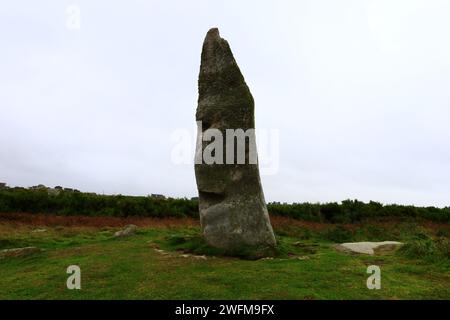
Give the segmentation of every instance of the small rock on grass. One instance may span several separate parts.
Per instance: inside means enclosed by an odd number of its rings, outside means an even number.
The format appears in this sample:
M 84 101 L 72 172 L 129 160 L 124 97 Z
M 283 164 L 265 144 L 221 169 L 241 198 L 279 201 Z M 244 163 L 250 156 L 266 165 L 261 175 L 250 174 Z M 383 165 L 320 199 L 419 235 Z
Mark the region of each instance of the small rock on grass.
M 130 236 L 135 234 L 137 230 L 138 227 L 135 225 L 128 225 L 123 229 L 121 230 L 116 232 L 114 235 L 114 237 L 118 238 Z
M 168 255 L 169 253 L 161 249 L 154 248 L 154 252 L 155 251 L 163 255 Z
M 207 260 L 207 257 L 204 255 L 195 255 L 187 254 L 184 254 L 180 255 L 181 257 L 186 258 L 192 258 L 190 257 L 197 259 Z
M 275 258 L 271 257 L 266 257 L 259 259 L 260 260 L 272 260 Z
M 31 233 L 40 233 L 45 232 L 48 230 L 46 229 L 36 229 L 31 231 L 33 232 Z
M 0 251 L 0 260 L 1 258 L 14 257 L 23 257 L 28 256 L 32 254 L 37 253 L 43 251 L 39 248 L 35 247 L 25 247 L 23 248 L 5 249 Z

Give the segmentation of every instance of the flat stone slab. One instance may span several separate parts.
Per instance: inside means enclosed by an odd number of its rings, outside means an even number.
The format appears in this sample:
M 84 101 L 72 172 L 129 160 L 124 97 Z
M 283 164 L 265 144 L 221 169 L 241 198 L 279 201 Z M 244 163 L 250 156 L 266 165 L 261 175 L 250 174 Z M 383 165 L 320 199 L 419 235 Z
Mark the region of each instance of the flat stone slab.
M 394 251 L 404 244 L 403 243 L 394 241 L 385 241 L 381 242 L 364 242 L 344 243 L 336 245 L 335 249 L 342 252 L 354 253 L 363 254 L 373 255 L 378 252 Z

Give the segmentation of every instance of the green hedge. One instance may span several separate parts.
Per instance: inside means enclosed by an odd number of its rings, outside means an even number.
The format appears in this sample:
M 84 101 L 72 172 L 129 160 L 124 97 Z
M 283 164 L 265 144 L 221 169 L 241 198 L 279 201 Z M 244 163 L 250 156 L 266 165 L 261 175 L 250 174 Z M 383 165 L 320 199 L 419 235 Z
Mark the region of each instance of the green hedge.
M 159 217 L 198 217 L 198 200 L 136 196 L 110 195 L 101 195 L 69 191 L 61 191 L 57 194 L 49 193 L 46 189 L 34 190 L 19 188 L 8 188 L 0 190 L 0 212 L 7 213 L 19 212 L 34 213 L 44 213 L 64 215 L 113 216 L 123 217 L 132 216 Z M 356 200 L 346 200 L 341 203 L 327 203 L 323 204 L 301 203 L 286 204 L 275 202 L 267 204 L 270 214 L 317 222 L 350 223 L 360 221 L 367 218 L 403 218 L 414 219 L 419 218 L 439 222 L 450 222 L 450 207 L 443 208 L 394 205 L 384 205 L 373 201 L 366 203 Z
M 450 207 L 443 208 L 429 207 L 417 207 L 391 204 L 386 206 L 380 203 L 371 201 L 367 203 L 356 200 L 346 200 L 341 203 L 332 203 L 318 204 L 304 203 L 284 204 L 276 202 L 267 204 L 270 214 L 290 217 L 298 219 L 313 221 L 324 221 L 336 223 L 351 223 L 360 221 L 369 218 L 391 218 L 424 219 L 439 222 L 450 222 Z
M 67 191 L 61 191 L 57 194 L 50 194 L 47 190 L 11 189 L 0 190 L 0 212 L 51 213 L 49 214 L 72 215 L 103 216 L 116 216 L 120 217 L 135 216 L 164 217 L 181 217 L 183 216 L 198 217 L 198 205 L 197 201 L 185 199 L 159 198 L 139 196 L 107 195 L 99 195 L 86 193 Z

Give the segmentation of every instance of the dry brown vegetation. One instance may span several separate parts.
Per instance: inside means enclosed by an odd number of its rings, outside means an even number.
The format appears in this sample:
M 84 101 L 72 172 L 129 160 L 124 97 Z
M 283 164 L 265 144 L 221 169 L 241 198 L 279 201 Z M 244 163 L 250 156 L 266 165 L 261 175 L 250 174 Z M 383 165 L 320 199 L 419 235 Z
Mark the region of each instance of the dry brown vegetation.
M 0 223 L 5 223 L 19 225 L 29 225 L 38 227 L 43 226 L 62 226 L 73 227 L 77 226 L 82 227 L 121 227 L 128 224 L 134 224 L 141 227 L 160 227 L 183 226 L 198 226 L 199 222 L 195 219 L 191 218 L 159 218 L 137 217 L 126 217 L 128 218 L 100 216 L 96 217 L 88 216 L 64 216 L 44 214 L 12 213 L 0 213 Z
M 129 224 L 134 224 L 141 227 L 147 227 L 162 228 L 183 226 L 186 227 L 191 227 L 199 226 L 199 220 L 190 217 L 180 218 L 167 217 L 163 218 L 135 217 L 130 217 L 84 216 L 65 216 L 45 214 L 13 213 L 0 213 L 0 224 L 6 224 L 19 226 L 50 227 L 60 226 L 69 227 L 86 227 L 101 228 L 108 227 L 117 228 Z M 335 226 L 335 224 L 300 220 L 287 217 L 275 216 L 271 216 L 271 222 L 275 230 L 286 230 L 292 228 L 306 228 L 312 231 L 321 231 L 326 230 Z M 418 223 L 418 224 L 427 229 L 432 230 L 445 229 L 450 231 L 450 223 L 437 223 L 424 220 Z M 387 220 L 376 220 L 370 221 L 370 225 L 383 228 L 396 226 L 394 225 L 400 221 L 391 219 Z M 367 224 L 367 222 L 342 224 L 347 230 L 357 230 L 363 225 Z

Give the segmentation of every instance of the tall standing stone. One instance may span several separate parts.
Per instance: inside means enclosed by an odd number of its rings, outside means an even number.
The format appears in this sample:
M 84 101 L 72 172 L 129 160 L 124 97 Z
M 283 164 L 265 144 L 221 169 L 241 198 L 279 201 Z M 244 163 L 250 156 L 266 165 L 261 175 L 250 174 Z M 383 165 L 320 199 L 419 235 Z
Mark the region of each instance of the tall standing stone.
M 199 79 L 199 94 L 196 118 L 199 128 L 196 155 L 195 173 L 199 194 L 199 205 L 201 225 L 205 239 L 210 245 L 230 251 L 238 251 L 248 247 L 269 248 L 275 247 L 276 242 L 270 222 L 261 184 L 257 161 L 250 164 L 251 150 L 248 143 L 245 146 L 245 164 L 239 164 L 236 160 L 233 165 L 226 162 L 226 129 L 241 129 L 245 131 L 255 128 L 254 115 L 254 100 L 234 58 L 228 42 L 220 37 L 218 29 L 214 28 L 207 33 L 203 46 Z M 201 136 L 209 129 L 216 129 L 222 133 L 224 150 L 223 163 L 206 164 L 202 156 L 207 146 L 212 142 L 204 141 Z M 247 142 L 255 140 L 254 130 L 249 136 Z

